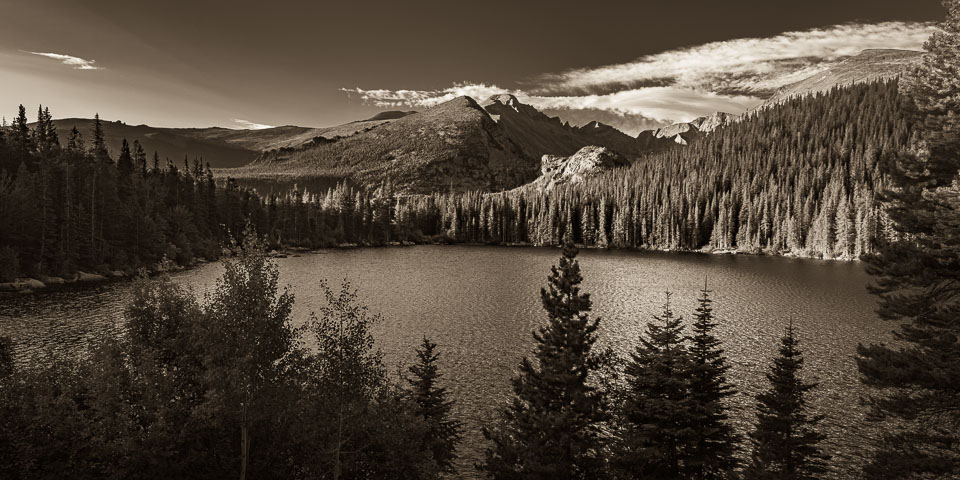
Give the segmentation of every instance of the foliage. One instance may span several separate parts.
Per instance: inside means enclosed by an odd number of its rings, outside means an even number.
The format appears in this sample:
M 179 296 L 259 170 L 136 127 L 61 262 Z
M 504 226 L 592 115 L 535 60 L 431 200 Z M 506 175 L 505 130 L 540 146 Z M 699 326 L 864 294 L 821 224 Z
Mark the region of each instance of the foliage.
M 423 342 L 417 350 L 417 363 L 408 368 L 413 377 L 408 380 L 416 407 L 416 414 L 424 419 L 428 424 L 429 428 L 423 440 L 440 468 L 447 473 L 456 473 L 453 462 L 457 457 L 456 448 L 462 434 L 462 424 L 453 417 L 454 401 L 448 399 L 448 391 L 438 384 L 441 374 L 438 367 L 439 353 L 435 351 L 437 345 L 424 336 Z
M 943 478 L 960 476 L 960 303 L 960 248 L 960 104 L 960 1 L 950 0 L 943 2 L 949 11 L 946 19 L 926 43 L 922 63 L 904 79 L 906 112 L 921 128 L 911 151 L 892 159 L 885 167 L 892 183 L 882 198 L 893 234 L 868 261 L 868 271 L 876 279 L 871 291 L 880 298 L 880 318 L 896 321 L 901 326 L 895 334 L 896 345 L 859 346 L 857 359 L 863 382 L 875 389 L 870 401 L 874 417 L 885 422 L 885 431 L 873 461 L 866 466 L 865 473 L 872 478 Z
M 690 389 L 693 361 L 684 340 L 682 317 L 675 316 L 670 306 L 668 293 L 662 314 L 649 323 L 626 367 L 627 393 L 619 413 L 620 435 L 614 447 L 613 464 L 620 478 L 683 478 L 697 469 L 691 463 L 691 446 L 695 444 L 693 418 L 694 404 Z
M 589 317 L 591 303 L 589 295 L 580 291 L 582 278 L 576 258 L 577 249 L 569 244 L 564 249 L 558 265 L 552 267 L 546 288 L 541 289 L 541 299 L 549 321 L 533 334 L 536 345 L 533 361 L 525 357 L 520 364 L 519 373 L 513 380 L 514 397 L 503 411 L 500 423 L 491 428 L 484 428 L 483 434 L 493 445 L 485 451 L 485 460 L 480 467 L 495 479 L 523 478 L 544 479 L 601 479 L 605 473 L 604 448 L 607 440 L 602 428 L 609 416 L 605 392 L 595 387 L 598 373 L 603 365 L 602 356 L 593 351 L 599 319 Z
M 795 480 L 820 478 L 827 471 L 826 462 L 829 458 L 817 445 L 826 437 L 815 429 L 823 417 L 808 415 L 805 395 L 816 387 L 816 383 L 806 383 L 798 376 L 803 364 L 803 357 L 791 322 L 782 338 L 778 356 L 774 361 L 767 376 L 771 388 L 757 396 L 758 406 L 756 427 L 750 434 L 752 449 L 751 460 L 744 473 L 745 479 L 782 479 Z
M 225 262 L 225 271 L 213 292 L 199 299 L 167 278 L 139 283 L 126 312 L 124 335 L 97 343 L 85 356 L 67 360 L 52 360 L 10 369 L 7 342 L 0 342 L 0 372 L 0 401 L 0 476 L 12 479 L 62 478 L 64 471 L 79 479 L 126 478 L 384 478 L 435 479 L 442 471 L 425 441 L 430 427 L 406 392 L 389 382 L 369 332 L 370 320 L 347 287 L 338 296 L 326 289 L 329 304 L 302 329 L 292 327 L 293 296 L 279 288 L 277 267 L 266 259 L 262 247 L 249 233 L 238 257 Z M 317 340 L 316 351 L 305 347 L 301 340 L 309 333 Z
M 739 439 L 730 423 L 725 402 L 737 392 L 727 379 L 728 364 L 720 341 L 713 335 L 713 331 L 718 325 L 714 316 L 709 291 L 705 285 L 698 300 L 695 320 L 692 326 L 693 334 L 689 339 L 690 344 L 688 349 L 691 360 L 690 389 L 692 400 L 691 422 L 693 426 L 692 440 L 687 467 L 691 478 L 706 479 L 732 478 L 737 462 L 735 455 Z

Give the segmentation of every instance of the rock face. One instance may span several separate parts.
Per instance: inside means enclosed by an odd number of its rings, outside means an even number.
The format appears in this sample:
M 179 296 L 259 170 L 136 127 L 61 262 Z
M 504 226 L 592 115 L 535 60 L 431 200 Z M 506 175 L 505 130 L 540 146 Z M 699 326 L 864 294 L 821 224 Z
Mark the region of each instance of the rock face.
M 551 155 L 544 155 L 541 160 L 541 175 L 532 183 L 533 187 L 543 190 L 551 190 L 558 185 L 580 183 L 590 177 L 595 176 L 604 171 L 631 165 L 625 156 L 604 147 L 594 146 L 586 146 L 581 149 L 571 156 L 567 157 Z
M 691 124 L 696 127 L 699 132 L 710 132 L 734 122 L 740 117 L 738 116 L 723 112 L 716 112 L 708 116 L 700 117 L 692 121 Z

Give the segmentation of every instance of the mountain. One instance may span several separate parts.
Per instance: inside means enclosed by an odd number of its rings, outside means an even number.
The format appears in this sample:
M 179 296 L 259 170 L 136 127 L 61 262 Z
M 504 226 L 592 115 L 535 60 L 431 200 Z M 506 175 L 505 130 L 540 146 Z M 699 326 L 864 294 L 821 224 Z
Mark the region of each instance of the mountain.
M 410 193 L 427 193 L 453 188 L 457 190 L 499 190 L 517 187 L 534 179 L 540 167 L 540 159 L 545 155 L 571 156 L 586 145 L 602 146 L 634 158 L 649 150 L 666 148 L 670 142 L 653 139 L 638 140 L 612 127 L 596 122 L 580 127 L 574 127 L 519 101 L 514 95 L 494 95 L 481 103 L 464 96 L 337 141 L 309 142 L 297 148 L 282 148 L 265 153 L 248 167 L 225 173 L 246 181 L 269 178 L 303 184 L 313 178 L 347 178 L 364 185 L 374 185 L 389 179 L 398 190 Z
M 686 145 L 705 134 L 713 131 L 716 129 L 729 124 L 737 120 L 738 116 L 723 112 L 717 112 L 708 116 L 699 117 L 689 122 L 682 122 L 641 133 L 639 137 L 642 137 L 646 134 L 652 134 L 653 138 L 664 139 L 671 139 L 675 143 L 682 145 Z
M 137 139 L 151 158 L 155 150 L 163 161 L 169 159 L 179 165 L 185 156 L 189 158 L 201 157 L 215 168 L 230 168 L 245 165 L 254 160 L 265 150 L 298 146 L 319 138 L 331 140 L 356 134 L 392 120 L 388 114 L 386 118 L 374 118 L 332 127 L 317 128 L 294 126 L 285 126 L 262 129 L 229 129 L 220 127 L 200 128 L 167 128 L 142 125 L 131 125 L 118 121 L 101 121 L 108 150 L 115 155 L 120 149 L 122 139 L 126 139 L 132 144 Z M 91 142 L 94 119 L 67 118 L 54 120 L 61 141 L 65 142 L 74 126 L 78 129 L 87 143 Z
M 920 61 L 923 52 L 919 51 L 887 49 L 867 49 L 830 67 L 823 71 L 805 79 L 782 87 L 758 108 L 762 108 L 781 103 L 788 98 L 820 92 L 826 92 L 837 86 L 842 86 L 896 78 Z

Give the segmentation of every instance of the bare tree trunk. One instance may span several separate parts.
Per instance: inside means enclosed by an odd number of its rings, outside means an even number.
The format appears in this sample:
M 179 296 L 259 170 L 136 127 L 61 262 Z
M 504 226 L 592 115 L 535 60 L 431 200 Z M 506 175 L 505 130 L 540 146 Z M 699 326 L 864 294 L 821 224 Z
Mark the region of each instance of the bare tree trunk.
M 342 442 L 343 414 L 342 402 L 339 408 L 338 423 L 337 440 L 335 456 L 335 463 L 333 473 L 333 479 L 336 480 L 340 479 L 341 469 L 340 458 Z
M 241 429 L 241 467 L 240 480 L 245 480 L 246 478 L 248 458 L 249 444 L 249 438 L 248 427 L 246 424 L 246 420 L 244 419 Z

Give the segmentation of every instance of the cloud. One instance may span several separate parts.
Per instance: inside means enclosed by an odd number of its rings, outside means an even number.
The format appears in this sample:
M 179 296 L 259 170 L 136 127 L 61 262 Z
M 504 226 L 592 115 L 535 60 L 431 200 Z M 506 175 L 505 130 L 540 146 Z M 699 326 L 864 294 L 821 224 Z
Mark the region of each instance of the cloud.
M 462 96 L 469 96 L 476 99 L 482 100 L 495 94 L 508 93 L 523 95 L 521 91 L 511 91 L 492 85 L 464 83 L 458 83 L 451 87 L 438 90 L 388 90 L 384 89 L 368 90 L 357 88 L 343 88 L 339 90 L 351 96 L 355 95 L 365 102 L 381 107 L 430 107 L 453 99 Z
M 919 49 L 935 28 L 934 24 L 895 22 L 885 22 L 876 24 L 847 24 L 803 31 L 787 32 L 770 38 L 748 38 L 717 42 L 645 56 L 631 62 L 594 68 L 572 70 L 557 74 L 546 74 L 536 79 L 534 91 L 543 94 L 573 94 L 605 92 L 616 86 L 632 86 L 654 81 L 662 82 L 670 78 L 668 85 L 684 88 L 716 92 L 724 91 L 767 95 L 781 86 L 806 78 L 847 57 L 857 54 L 866 49 Z
M 245 129 L 259 130 L 264 129 L 275 128 L 275 126 L 266 124 L 255 123 L 242 119 L 233 119 L 233 122 Z
M 88 60 L 78 57 L 64 54 L 41 52 L 34 52 L 30 51 L 25 53 L 42 56 L 58 60 L 60 60 L 62 64 L 70 66 L 74 69 L 79 70 L 100 70 L 104 68 L 95 65 L 95 60 Z
M 659 121 L 663 123 L 689 120 L 718 111 L 739 113 L 756 106 L 782 86 L 810 77 L 849 57 L 867 49 L 892 49 L 919 50 L 936 27 L 930 23 L 885 22 L 873 24 L 846 24 L 802 31 L 786 32 L 769 38 L 745 38 L 716 42 L 644 56 L 626 63 L 544 74 L 518 83 L 522 88 L 509 89 L 483 83 L 457 83 L 448 88 L 432 90 L 341 88 L 344 92 L 366 103 L 382 107 L 429 107 L 465 94 L 480 100 L 497 93 L 512 93 L 524 102 L 543 110 L 559 112 L 561 118 L 576 118 L 580 116 L 563 113 L 585 110 L 608 112 L 613 119 L 623 117 L 627 126 Z

